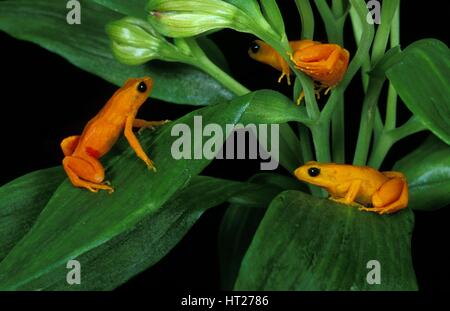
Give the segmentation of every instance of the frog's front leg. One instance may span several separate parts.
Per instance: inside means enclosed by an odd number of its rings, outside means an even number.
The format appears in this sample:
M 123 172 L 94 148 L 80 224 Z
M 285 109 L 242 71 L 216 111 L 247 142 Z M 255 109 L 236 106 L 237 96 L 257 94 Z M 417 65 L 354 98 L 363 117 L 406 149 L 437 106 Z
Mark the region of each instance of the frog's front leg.
M 171 121 L 167 120 L 155 121 L 149 121 L 141 119 L 134 119 L 133 122 L 133 127 L 142 128 L 150 128 L 158 126 L 161 126 Z
M 401 173 L 393 172 L 386 172 L 386 176 L 391 178 L 380 187 L 372 196 L 372 202 L 373 208 L 362 208 L 361 210 L 369 211 L 374 212 L 381 214 L 388 214 L 393 213 L 407 207 L 408 203 L 408 188 L 406 180 Z
M 126 120 L 124 132 L 124 134 L 130 145 L 132 149 L 136 152 L 137 156 L 143 160 L 149 169 L 154 170 L 152 171 L 156 172 L 156 169 L 153 163 L 153 162 L 146 154 L 132 130 L 133 124 L 134 126 L 134 121 L 136 120 L 133 115 L 130 115 Z M 146 121 L 144 122 L 148 122 L 150 121 Z M 138 123 L 140 122 L 139 120 Z
M 331 199 L 337 202 L 342 203 L 349 205 L 352 205 L 355 201 L 355 199 L 358 194 L 361 187 L 362 181 L 358 179 L 357 179 L 347 183 L 342 184 L 336 187 L 338 188 L 336 189 L 338 193 L 345 193 L 345 197 L 337 198 L 333 198 Z
M 98 192 L 98 190 L 106 190 L 111 193 L 115 190 L 111 187 L 102 183 L 104 179 L 104 171 L 103 167 L 100 162 L 96 159 L 87 155 L 86 154 L 86 158 L 77 156 L 66 156 L 63 160 L 63 166 L 70 180 L 75 187 L 85 188 L 93 192 Z

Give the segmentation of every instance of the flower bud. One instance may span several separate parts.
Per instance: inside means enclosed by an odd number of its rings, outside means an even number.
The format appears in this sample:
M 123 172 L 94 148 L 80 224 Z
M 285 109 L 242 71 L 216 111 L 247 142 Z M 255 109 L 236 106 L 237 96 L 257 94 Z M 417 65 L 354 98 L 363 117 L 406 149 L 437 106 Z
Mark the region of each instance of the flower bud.
M 121 62 L 130 65 L 138 65 L 153 59 L 159 59 L 168 61 L 172 61 L 176 60 L 177 52 L 175 47 L 162 36 L 156 32 L 148 22 L 135 18 L 127 17 L 120 20 L 112 22 L 107 25 L 106 30 L 112 42 L 112 50 L 115 57 Z
M 149 14 L 149 21 L 157 31 L 166 36 L 175 38 L 186 37 L 191 37 L 206 32 L 224 28 L 231 28 L 241 32 L 255 33 L 254 28 L 270 28 L 260 12 L 257 4 L 252 15 L 242 8 L 222 0 L 149 0 L 147 7 Z M 247 1 L 255 1 L 253 0 L 244 0 Z

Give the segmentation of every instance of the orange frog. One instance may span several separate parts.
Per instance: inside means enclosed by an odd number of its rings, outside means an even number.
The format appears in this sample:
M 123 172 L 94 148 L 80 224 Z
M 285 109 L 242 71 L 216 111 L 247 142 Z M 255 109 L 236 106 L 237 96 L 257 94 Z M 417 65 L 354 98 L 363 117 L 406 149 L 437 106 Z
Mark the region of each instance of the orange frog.
M 321 90 L 326 89 L 325 95 L 342 80 L 347 70 L 350 55 L 347 50 L 336 44 L 324 44 L 310 40 L 289 41 L 293 53 L 289 56 L 297 68 L 309 76 L 318 83 L 318 89 L 315 93 L 319 94 Z M 256 60 L 269 65 L 282 72 L 278 82 L 280 82 L 285 75 L 290 86 L 290 79 L 291 71 L 288 64 L 275 49 L 266 43 L 260 40 L 255 40 L 251 45 L 248 51 L 250 57 Z M 302 99 L 303 92 L 299 101 Z
M 399 172 L 380 172 L 370 167 L 330 163 L 321 163 L 310 161 L 295 170 L 294 174 L 298 179 L 323 188 L 330 194 L 330 199 L 349 205 L 357 203 L 361 210 L 375 212 L 381 214 L 388 214 L 393 213 L 407 207 L 408 203 L 408 188 L 405 176 Z
M 110 150 L 117 140 L 123 130 L 126 138 L 138 157 L 142 159 L 150 170 L 156 171 L 154 164 L 145 153 L 132 130 L 133 127 L 150 127 L 162 125 L 168 121 L 147 121 L 136 118 L 137 111 L 148 97 L 153 85 L 152 79 L 148 77 L 138 79 L 131 78 L 126 81 L 123 87 L 117 90 L 97 115 L 88 122 L 81 135 L 71 136 L 64 139 L 61 143 L 61 147 L 65 156 L 63 160 L 63 166 L 70 180 L 75 187 L 85 188 L 93 192 L 98 192 L 98 190 L 106 190 L 111 193 L 115 190 L 108 184 L 103 182 L 105 176 L 103 167 L 98 159 L 104 155 Z

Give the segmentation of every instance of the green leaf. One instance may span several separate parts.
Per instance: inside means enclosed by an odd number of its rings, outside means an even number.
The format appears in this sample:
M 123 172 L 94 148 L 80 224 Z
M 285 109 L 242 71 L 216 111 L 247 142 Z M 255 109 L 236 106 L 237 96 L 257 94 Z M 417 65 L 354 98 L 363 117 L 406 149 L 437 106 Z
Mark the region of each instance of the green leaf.
M 212 40 L 205 36 L 202 36 L 197 38 L 197 42 L 204 52 L 212 62 L 218 66 L 227 73 L 231 73 L 225 56 L 218 46 Z
M 266 211 L 266 208 L 256 208 L 252 206 L 235 203 L 229 205 L 229 207 L 225 213 L 221 223 L 219 231 L 218 246 L 220 264 L 221 286 L 222 290 L 232 290 L 239 271 L 242 259 L 247 250 L 259 224 Z M 270 200 L 274 196 L 261 193 L 260 195 Z
M 283 18 L 277 4 L 275 0 L 261 0 L 261 6 L 263 14 L 266 19 L 269 23 L 275 30 L 280 36 L 280 37 L 285 35 L 285 28 Z
M 297 179 L 283 175 L 272 173 L 260 173 L 252 176 L 249 180 L 252 184 L 261 185 L 258 187 L 255 186 L 253 190 L 243 192 L 238 195 L 231 197 L 229 201 L 232 203 L 236 203 L 242 205 L 246 205 L 256 207 L 267 207 L 275 196 L 279 194 L 281 191 L 289 189 L 292 190 L 298 190 L 306 192 L 308 191 L 304 183 L 299 182 Z
M 437 136 L 450 145 L 450 90 L 448 86 L 450 85 L 450 52 L 447 46 L 441 41 L 434 39 L 423 39 L 412 44 L 403 51 L 403 58 L 398 64 L 390 68 L 386 73 L 402 100 L 413 113 L 419 117 L 425 126 L 429 129 Z
M 146 19 L 147 15 L 145 9 L 147 0 L 129 0 L 125 1 L 121 0 L 92 0 L 95 2 L 112 10 L 120 13 L 127 16 L 131 16 L 143 19 Z
M 55 190 L 66 176 L 61 167 L 39 170 L 20 177 L 0 187 L 0 236 L 2 237 L 0 241 L 0 262 L 20 239 L 29 231 L 37 217 L 48 201 Z
M 218 123 L 225 133 L 226 124 L 246 123 L 282 123 L 296 120 L 296 108 L 290 101 L 284 102 L 284 96 L 274 91 L 258 91 L 226 103 L 210 106 L 194 111 L 175 121 L 162 127 L 153 136 L 146 130 L 139 138 L 144 149 L 155 162 L 158 172 L 154 173 L 148 170 L 141 160 L 137 158 L 131 148 L 123 149 L 122 144 L 118 145 L 110 159 L 105 164 L 107 178 L 111 178 L 116 191 L 110 195 L 104 192 L 98 193 L 91 193 L 85 190 L 75 188 L 67 181 L 61 185 L 50 200 L 33 227 L 0 264 L 0 289 L 33 289 L 45 287 L 49 284 L 33 283 L 38 279 L 44 280 L 57 269 L 64 267 L 68 260 L 78 258 L 84 254 L 103 245 L 112 239 L 134 227 L 144 218 L 161 212 L 162 207 L 178 189 L 182 188 L 211 161 L 207 159 L 186 159 L 175 160 L 170 152 L 174 141 L 180 139 L 171 134 L 172 128 L 178 124 L 185 124 L 191 130 L 194 126 L 194 117 L 202 116 L 203 124 Z M 191 155 L 202 148 L 199 138 L 194 141 Z
M 257 20 L 261 19 L 264 16 L 262 16 L 259 4 L 257 0 L 248 0 L 244 1 L 238 0 L 224 0 L 224 1 L 229 3 L 240 9 L 244 12 L 249 16 Z
M 395 164 L 393 170 L 403 172 L 407 178 L 409 189 L 409 207 L 415 210 L 435 210 L 450 204 L 450 147 L 441 141 L 432 134 L 428 139 L 413 152 L 409 154 Z
M 180 64 L 170 64 L 158 62 L 152 62 L 138 66 L 128 66 L 115 61 L 110 48 L 110 43 L 105 31 L 105 25 L 110 22 L 122 18 L 123 16 L 91 1 L 81 0 L 81 25 L 69 25 L 66 21 L 66 16 L 69 11 L 66 7 L 65 2 L 40 0 L 0 1 L 0 29 L 20 39 L 33 42 L 63 57 L 76 66 L 119 86 L 123 84 L 129 77 L 151 76 L 155 82 L 154 90 L 150 96 L 177 104 L 206 105 L 222 102 L 232 98 L 233 94 L 225 88 L 209 75 L 191 66 Z
M 301 38 L 304 39 L 313 39 L 314 35 L 314 17 L 311 5 L 309 0 L 295 0 L 296 5 L 301 19 L 301 26 L 302 24 L 301 31 L 302 33 Z
M 384 78 L 385 75 L 387 70 L 388 70 L 393 66 L 399 63 L 402 59 L 403 55 L 400 49 L 400 46 L 396 46 L 388 50 L 369 73 L 371 76 L 379 78 Z
M 213 207 L 224 202 L 231 196 L 242 191 L 248 191 L 258 186 L 249 183 L 232 181 L 203 176 L 195 176 L 188 186 L 178 192 L 155 213 L 145 217 L 129 230 L 77 258 L 82 268 L 82 280 L 80 285 L 71 286 L 66 283 L 66 276 L 68 270 L 62 265 L 43 277 L 35 280 L 27 286 L 31 288 L 38 288 L 42 290 L 111 290 L 124 283 L 133 276 L 143 271 L 157 262 L 177 244 L 206 209 Z
M 357 208 L 336 203 L 326 199 L 321 199 L 296 191 L 286 191 L 273 200 L 260 224 L 241 265 L 239 275 L 235 285 L 235 290 L 418 290 L 411 257 L 411 237 L 414 219 L 410 208 L 395 214 L 382 216 L 372 213 L 359 211 Z M 381 284 L 368 285 L 367 278 L 368 274 L 372 269 L 367 267 L 370 260 L 376 260 L 380 263 Z
M 228 290 L 232 289 L 239 271 L 242 259 L 244 256 L 268 205 L 279 193 L 287 189 L 291 189 L 306 190 L 304 184 L 291 177 L 273 173 L 260 173 L 250 177 L 249 183 L 261 185 L 261 189 L 256 188 L 253 190 L 242 192 L 232 197 L 229 201 L 232 202 L 226 212 L 221 222 L 218 239 L 221 274 L 221 279 L 222 289 Z

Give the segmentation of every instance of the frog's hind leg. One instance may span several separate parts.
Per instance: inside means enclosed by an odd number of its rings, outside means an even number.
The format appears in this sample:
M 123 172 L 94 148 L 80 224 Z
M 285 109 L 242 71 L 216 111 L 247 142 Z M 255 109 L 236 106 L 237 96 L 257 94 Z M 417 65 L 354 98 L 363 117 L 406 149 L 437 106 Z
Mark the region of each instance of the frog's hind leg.
M 75 136 L 70 136 L 62 140 L 62 141 L 60 145 L 63 152 L 65 156 L 69 156 L 72 155 L 76 148 L 78 144 L 80 136 L 78 135 L 73 135 Z
M 98 190 L 106 190 L 111 193 L 115 190 L 111 187 L 102 183 L 104 179 L 104 170 L 100 163 L 96 158 L 90 157 L 87 159 L 75 156 L 66 156 L 63 161 L 63 166 L 70 180 L 75 187 L 85 188 L 93 192 L 98 192 Z
M 380 189 L 373 194 L 372 199 L 373 208 L 363 208 L 360 210 L 375 212 L 381 214 L 388 214 L 396 212 L 402 209 L 407 207 L 408 203 L 408 187 L 406 181 L 403 177 L 393 177 L 380 187 Z M 389 175 L 392 176 L 400 176 L 398 175 Z M 387 174 L 384 175 L 388 176 Z

